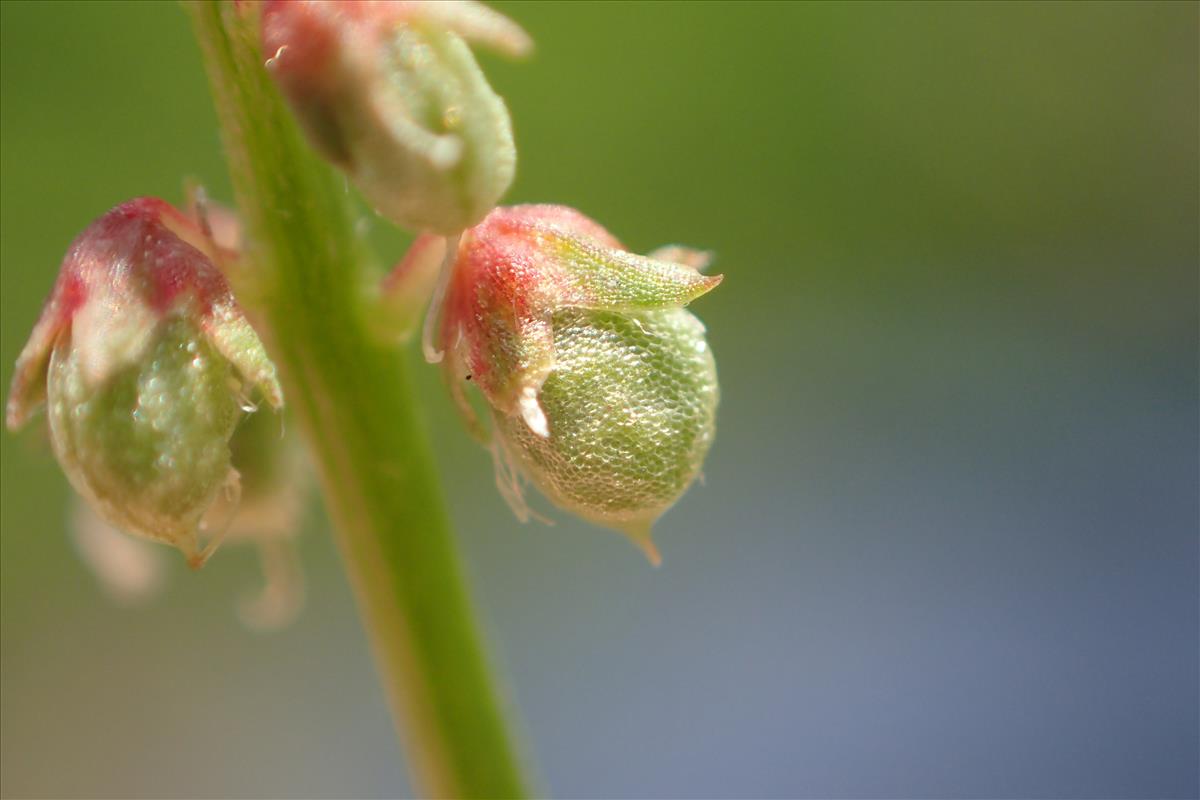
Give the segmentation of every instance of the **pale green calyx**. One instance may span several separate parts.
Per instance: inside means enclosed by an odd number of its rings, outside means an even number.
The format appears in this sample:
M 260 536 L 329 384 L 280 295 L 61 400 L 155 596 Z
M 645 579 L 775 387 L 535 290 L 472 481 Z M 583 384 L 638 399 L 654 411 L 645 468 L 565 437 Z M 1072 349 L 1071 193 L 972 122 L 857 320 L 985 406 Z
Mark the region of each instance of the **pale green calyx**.
M 476 223 L 493 207 L 512 182 L 516 158 L 510 118 L 503 100 L 493 91 L 464 40 L 481 41 L 513 56 L 527 51 L 531 43 L 518 26 L 477 3 L 429 3 L 293 2 L 282 0 L 265 4 L 262 20 L 263 49 L 269 67 L 314 147 L 345 172 L 379 213 L 406 228 L 450 234 Z

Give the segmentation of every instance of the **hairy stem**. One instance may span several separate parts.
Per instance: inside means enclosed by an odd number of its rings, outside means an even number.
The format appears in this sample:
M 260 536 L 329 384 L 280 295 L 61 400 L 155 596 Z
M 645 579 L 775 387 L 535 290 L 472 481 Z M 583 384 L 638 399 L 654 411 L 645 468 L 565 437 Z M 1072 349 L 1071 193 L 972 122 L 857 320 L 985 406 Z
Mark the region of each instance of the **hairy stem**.
M 247 259 L 255 272 L 256 289 L 245 302 L 260 321 L 284 380 L 286 398 L 307 434 L 346 564 L 407 755 L 416 787 L 423 796 L 520 797 L 525 791 L 513 744 L 490 676 L 401 352 L 375 343 L 363 319 L 360 288 L 368 255 L 357 235 L 343 180 L 317 159 L 304 142 L 264 68 L 253 6 L 199 1 L 188 5 L 211 81 L 236 194 L 247 228 Z

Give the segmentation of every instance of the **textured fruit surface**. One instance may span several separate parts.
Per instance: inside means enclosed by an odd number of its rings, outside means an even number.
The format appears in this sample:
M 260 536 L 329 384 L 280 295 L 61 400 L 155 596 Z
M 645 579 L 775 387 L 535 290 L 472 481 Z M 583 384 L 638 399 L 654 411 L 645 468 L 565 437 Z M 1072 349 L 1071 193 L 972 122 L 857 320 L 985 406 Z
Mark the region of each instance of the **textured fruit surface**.
M 493 413 L 501 444 L 544 494 L 563 507 L 603 525 L 641 532 L 675 501 L 697 475 L 713 438 L 718 391 L 715 363 L 699 320 L 683 308 L 627 313 L 565 309 L 553 315 L 555 363 L 538 396 L 549 423 L 549 437 L 537 436 L 518 415 Z
M 240 414 L 230 366 L 192 321 L 176 315 L 160 322 L 142 359 L 113 373 L 99 387 L 91 384 L 80 358 L 80 349 L 72 346 L 67 332 L 53 349 L 47 380 L 47 407 L 56 455 L 73 486 L 93 503 L 103 518 L 121 529 L 175 545 L 187 552 L 195 552 L 195 533 L 206 511 L 231 475 L 228 441 Z
M 565 307 L 620 312 L 678 308 L 718 286 L 721 276 L 704 276 L 692 267 L 647 258 L 625 251 L 605 229 L 571 208 L 545 205 L 525 205 L 497 209 L 463 236 L 443 312 L 443 343 L 493 407 L 511 414 L 529 406 L 555 362 L 553 313 Z
M 525 502 L 522 479 L 532 482 L 556 505 L 595 523 L 627 533 L 655 565 L 661 560 L 650 536 L 653 522 L 679 499 L 698 474 L 714 437 L 718 390 L 715 362 L 707 344 L 704 325 L 683 306 L 713 290 L 723 278 L 701 274 L 711 255 L 676 245 L 642 256 L 629 252 L 603 227 L 572 208 L 549 205 L 523 205 L 496 209 L 459 239 L 441 304 L 440 340 L 449 387 L 473 435 L 489 444 L 489 434 L 467 395 L 468 387 L 482 395 L 492 422 L 490 441 L 498 488 L 521 521 L 534 516 Z M 426 357 L 441 358 L 439 352 L 427 347 Z

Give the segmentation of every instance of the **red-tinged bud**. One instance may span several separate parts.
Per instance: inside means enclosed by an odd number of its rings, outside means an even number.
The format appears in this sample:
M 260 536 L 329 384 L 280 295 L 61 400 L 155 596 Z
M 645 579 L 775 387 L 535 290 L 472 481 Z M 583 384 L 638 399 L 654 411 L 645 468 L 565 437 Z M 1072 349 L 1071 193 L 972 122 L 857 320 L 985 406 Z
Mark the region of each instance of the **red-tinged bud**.
M 532 47 L 528 36 L 507 18 L 475 2 L 366 2 L 351 0 L 269 0 L 262 9 L 262 40 L 268 66 L 315 149 L 346 172 L 380 213 L 405 228 L 453 233 L 477 222 L 493 207 L 511 183 L 516 159 L 509 115 L 503 102 L 491 89 L 464 40 L 481 43 L 509 55 L 521 55 Z
M 696 268 L 707 256 L 684 248 L 664 249 L 665 260 L 633 255 L 602 227 L 572 209 L 556 206 L 521 206 L 498 209 L 461 237 L 452 261 L 441 309 L 440 343 L 447 353 L 448 379 L 470 423 L 480 431 L 462 394 L 467 381 L 479 389 L 490 408 L 502 490 L 523 516 L 524 512 L 510 465 L 529 478 L 555 503 L 597 523 L 627 532 L 657 560 L 649 536 L 650 524 L 678 498 L 696 476 L 712 440 L 718 394 L 715 367 L 702 324 L 682 307 L 715 287 L 722 278 L 701 275 Z
M 198 546 L 197 533 L 207 512 L 222 492 L 237 490 L 237 473 L 230 465 L 229 440 L 249 394 L 256 390 L 276 409 L 282 404 L 282 394 L 270 360 L 212 259 L 216 249 L 196 224 L 164 201 L 143 197 L 118 206 L 94 222 L 71 245 L 61 267 L 59 277 L 26 346 L 18 358 L 7 408 L 8 428 L 18 429 L 43 400 L 47 403 L 52 443 L 57 457 L 72 484 L 107 522 L 125 531 L 176 545 L 197 565 L 208 555 Z

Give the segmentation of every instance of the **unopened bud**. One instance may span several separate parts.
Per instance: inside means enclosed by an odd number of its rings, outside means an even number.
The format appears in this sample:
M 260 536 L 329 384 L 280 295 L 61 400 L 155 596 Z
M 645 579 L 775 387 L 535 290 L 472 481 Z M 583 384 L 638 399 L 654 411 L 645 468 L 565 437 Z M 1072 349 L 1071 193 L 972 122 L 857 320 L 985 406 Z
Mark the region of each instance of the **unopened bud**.
M 571 209 L 555 206 L 519 206 L 499 209 L 464 234 L 458 246 L 441 311 L 441 339 L 453 391 L 471 422 L 470 406 L 462 394 L 466 381 L 478 387 L 490 407 L 501 489 L 521 509 L 519 489 L 508 466 L 514 466 L 556 504 L 594 522 L 628 533 L 657 562 L 650 536 L 651 523 L 680 497 L 698 473 L 713 438 L 718 391 L 715 364 L 701 323 L 682 306 L 715 287 L 722 278 L 702 276 L 695 266 L 707 258 L 679 247 L 669 251 L 673 262 L 630 254 L 601 226 Z
M 163 201 L 143 197 L 118 206 L 94 222 L 72 244 L 62 264 L 59 277 L 26 346 L 18 358 L 7 409 L 7 426 L 16 430 L 45 399 L 53 449 L 67 477 L 104 520 L 122 530 L 176 546 L 197 566 L 212 550 L 200 548 L 197 537 L 207 512 L 222 492 L 236 493 L 238 473 L 230 466 L 229 440 L 253 389 L 275 408 L 283 404 L 280 386 L 260 340 L 237 305 L 223 276 L 210 259 L 213 247 L 194 222 Z
M 512 56 L 527 52 L 532 43 L 518 25 L 475 2 L 364 2 L 352 0 L 271 0 L 263 6 L 261 39 L 268 66 L 314 147 L 348 174 L 376 210 L 404 228 L 454 233 L 479 221 L 499 200 L 513 180 L 516 156 L 509 115 L 503 101 L 491 88 L 464 40 L 479 42 Z

